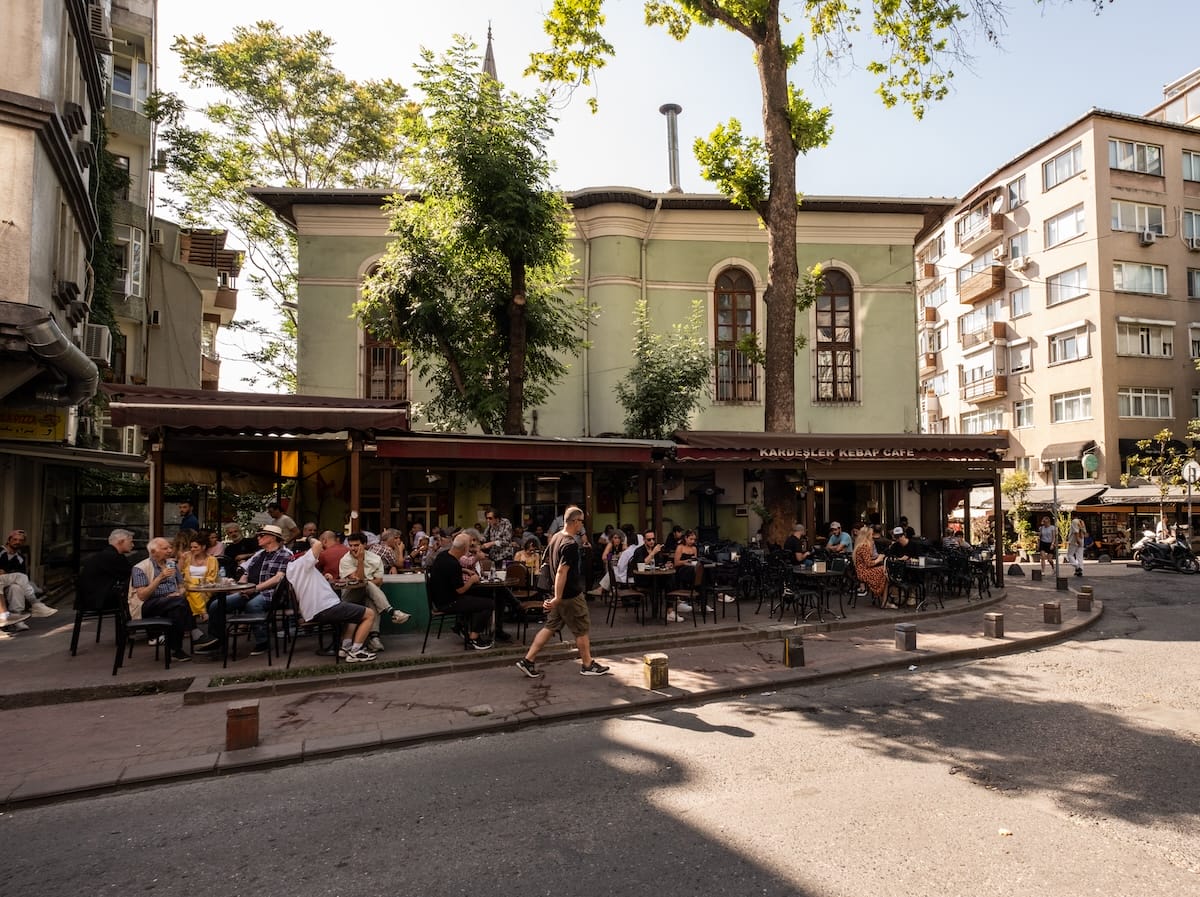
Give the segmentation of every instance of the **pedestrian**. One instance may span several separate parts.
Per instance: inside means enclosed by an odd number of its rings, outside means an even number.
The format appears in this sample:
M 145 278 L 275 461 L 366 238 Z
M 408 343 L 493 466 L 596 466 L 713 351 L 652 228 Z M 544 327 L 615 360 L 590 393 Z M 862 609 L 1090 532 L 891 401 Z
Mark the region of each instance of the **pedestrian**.
M 1051 563 L 1053 570 L 1054 558 L 1054 553 L 1057 541 L 1057 529 L 1049 515 L 1042 518 L 1038 533 L 1038 551 L 1040 562 L 1041 572 L 1044 576 L 1047 560 Z
M 1076 514 L 1071 521 L 1068 537 L 1067 559 L 1075 568 L 1074 576 L 1083 576 L 1084 546 L 1089 533 L 1083 519 Z
M 539 678 L 544 674 L 536 668 L 535 658 L 547 642 L 565 626 L 573 633 L 581 662 L 581 674 L 587 676 L 600 676 L 609 672 L 609 667 L 600 664 L 591 656 L 589 631 L 590 621 L 586 599 L 586 583 L 581 549 L 577 538 L 584 528 L 584 514 L 580 508 L 572 506 L 565 511 L 562 530 L 551 537 L 546 550 L 550 569 L 554 571 L 553 594 L 542 602 L 548 615 L 543 628 L 538 632 L 524 658 L 517 661 L 516 666 L 529 678 Z

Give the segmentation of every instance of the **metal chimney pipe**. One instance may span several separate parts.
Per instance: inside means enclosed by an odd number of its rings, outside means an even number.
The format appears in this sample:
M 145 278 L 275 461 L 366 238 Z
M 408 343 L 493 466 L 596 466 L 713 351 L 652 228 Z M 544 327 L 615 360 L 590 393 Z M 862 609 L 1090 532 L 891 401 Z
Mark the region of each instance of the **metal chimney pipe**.
M 668 192 L 675 193 L 683 192 L 679 182 L 679 155 L 677 121 L 677 116 L 682 110 L 680 105 L 673 103 L 660 105 L 659 112 L 667 117 L 667 127 L 670 187 Z

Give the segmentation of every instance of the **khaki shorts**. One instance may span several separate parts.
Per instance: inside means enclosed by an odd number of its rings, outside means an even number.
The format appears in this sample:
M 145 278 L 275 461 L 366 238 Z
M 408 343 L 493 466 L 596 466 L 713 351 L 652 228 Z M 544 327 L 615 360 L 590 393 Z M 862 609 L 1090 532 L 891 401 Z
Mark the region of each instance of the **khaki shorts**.
M 573 598 L 565 599 L 553 606 L 543 627 L 555 633 L 560 632 L 565 625 L 575 637 L 586 636 L 590 630 L 590 619 L 585 595 L 581 594 Z

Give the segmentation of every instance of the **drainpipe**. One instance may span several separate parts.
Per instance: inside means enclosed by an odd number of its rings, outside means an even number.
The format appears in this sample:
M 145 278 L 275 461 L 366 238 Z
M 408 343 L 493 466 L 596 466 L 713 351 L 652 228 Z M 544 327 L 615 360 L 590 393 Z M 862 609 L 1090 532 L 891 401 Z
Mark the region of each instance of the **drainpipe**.
M 645 234 L 641 241 L 640 254 L 640 297 L 644 302 L 648 299 L 647 253 L 647 247 L 662 204 L 662 195 L 658 195 Z
M 582 356 L 582 395 L 583 437 L 591 437 L 590 396 L 590 352 L 589 348 L 591 315 L 587 314 L 584 321 L 584 339 L 585 345 Z M 591 246 L 591 239 L 587 234 L 582 222 L 576 212 L 575 225 L 583 243 L 583 286 L 584 300 L 590 304 Z M 534 432 L 536 436 L 536 415 L 534 421 Z
M 99 382 L 99 373 L 96 364 L 67 338 L 53 318 L 37 308 L 38 318 L 17 324 L 16 328 L 26 340 L 32 353 L 66 377 L 66 384 L 57 388 L 38 392 L 36 401 L 59 405 L 77 405 L 95 395 Z

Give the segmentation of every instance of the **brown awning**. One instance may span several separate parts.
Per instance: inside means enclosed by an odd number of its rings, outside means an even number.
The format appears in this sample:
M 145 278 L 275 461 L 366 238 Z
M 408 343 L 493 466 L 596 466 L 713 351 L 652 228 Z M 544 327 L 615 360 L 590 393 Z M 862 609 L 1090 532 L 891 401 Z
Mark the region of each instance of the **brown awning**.
M 861 462 L 932 461 L 1000 461 L 1007 444 L 1006 437 L 941 434 L 815 434 L 761 433 L 734 431 L 681 431 L 674 433 L 677 442 L 676 459 L 682 461 L 801 462 L 811 460 L 826 462 L 847 461 Z
M 1043 464 L 1065 461 L 1079 461 L 1087 451 L 1095 448 L 1096 444 L 1093 440 L 1080 441 L 1051 444 L 1045 447 L 1041 454 L 1041 460 Z
M 227 392 L 106 384 L 101 387 L 109 398 L 109 408 L 114 426 L 138 425 L 150 430 L 166 428 L 173 431 L 217 435 L 290 434 L 301 435 L 347 431 L 379 433 L 388 432 L 408 432 L 408 402 L 348 399 L 339 397 Z
M 543 464 L 572 463 L 648 464 L 666 455 L 673 444 L 663 441 L 596 438 L 568 438 L 554 439 L 534 437 L 416 434 L 409 436 L 381 438 L 375 442 L 378 458 L 414 459 L 426 464 L 463 461 Z

